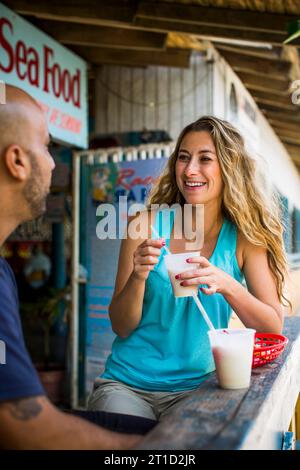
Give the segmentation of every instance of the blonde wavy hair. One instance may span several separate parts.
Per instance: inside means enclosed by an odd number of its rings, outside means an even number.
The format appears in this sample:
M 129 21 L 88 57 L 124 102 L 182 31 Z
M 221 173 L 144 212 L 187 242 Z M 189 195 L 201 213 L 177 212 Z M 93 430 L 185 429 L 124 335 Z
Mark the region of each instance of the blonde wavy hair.
M 188 133 L 204 131 L 209 133 L 214 143 L 221 170 L 224 186 L 222 198 L 222 212 L 224 216 L 233 222 L 249 242 L 266 249 L 269 267 L 274 277 L 278 296 L 283 305 L 291 307 L 291 303 L 284 294 L 284 286 L 287 273 L 287 264 L 283 240 L 283 225 L 281 221 L 281 208 L 278 196 L 273 192 L 272 197 L 265 197 L 258 184 L 256 162 L 249 154 L 246 149 L 244 140 L 236 128 L 228 122 L 212 116 L 204 116 L 183 129 L 177 141 L 175 149 L 168 161 L 166 168 L 150 192 L 148 199 L 148 208 L 153 204 L 166 204 L 170 205 L 177 203 L 184 205 L 185 201 L 178 188 L 176 181 L 175 168 L 179 150 L 182 140 Z

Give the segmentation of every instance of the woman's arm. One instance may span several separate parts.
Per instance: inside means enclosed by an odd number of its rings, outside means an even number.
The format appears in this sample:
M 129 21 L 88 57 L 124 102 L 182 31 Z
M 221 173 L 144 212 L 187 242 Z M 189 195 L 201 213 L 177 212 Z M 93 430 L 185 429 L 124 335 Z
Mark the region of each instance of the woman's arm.
M 280 334 L 282 332 L 283 320 L 283 308 L 277 294 L 275 281 L 268 264 L 267 253 L 264 248 L 255 246 L 246 241 L 244 247 L 243 266 L 243 270 L 248 290 L 243 287 L 240 283 L 233 279 L 228 283 L 223 295 L 244 324 L 248 327 L 256 329 L 259 332 L 271 332 Z
M 163 240 L 140 239 L 132 239 L 127 232 L 127 238 L 122 240 L 119 258 L 118 269 L 113 297 L 109 309 L 109 313 L 113 331 L 119 336 L 125 338 L 137 327 L 141 319 L 146 280 L 150 272 L 158 261 L 160 250 L 163 244 Z M 141 213 L 139 216 L 141 225 L 146 224 L 151 220 L 147 213 Z M 134 218 L 130 218 L 128 226 L 131 223 Z

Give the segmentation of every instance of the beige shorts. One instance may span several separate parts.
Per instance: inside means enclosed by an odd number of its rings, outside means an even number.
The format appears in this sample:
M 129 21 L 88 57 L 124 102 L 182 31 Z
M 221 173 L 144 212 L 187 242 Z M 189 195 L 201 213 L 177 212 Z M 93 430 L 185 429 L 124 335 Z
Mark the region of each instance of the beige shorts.
M 173 392 L 151 392 L 134 388 L 121 382 L 111 380 L 102 378 L 97 378 L 94 384 L 94 388 L 88 400 L 88 409 L 94 411 L 102 411 L 125 414 L 143 417 L 149 419 L 158 420 L 165 416 L 185 398 L 190 395 L 193 391 Z

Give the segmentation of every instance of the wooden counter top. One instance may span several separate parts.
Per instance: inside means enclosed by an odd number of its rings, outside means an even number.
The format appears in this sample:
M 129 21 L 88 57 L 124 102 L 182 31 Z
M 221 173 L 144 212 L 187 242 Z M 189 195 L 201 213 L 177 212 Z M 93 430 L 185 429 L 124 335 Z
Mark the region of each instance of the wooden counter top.
M 300 317 L 286 317 L 284 327 L 283 334 L 289 338 L 289 342 L 281 356 L 273 362 L 267 365 L 252 370 L 251 387 L 245 390 L 223 390 L 218 387 L 215 372 L 170 415 L 149 432 L 140 445 L 138 449 L 184 449 L 188 450 L 199 449 L 282 449 L 283 433 L 288 430 L 297 400 L 300 388 Z

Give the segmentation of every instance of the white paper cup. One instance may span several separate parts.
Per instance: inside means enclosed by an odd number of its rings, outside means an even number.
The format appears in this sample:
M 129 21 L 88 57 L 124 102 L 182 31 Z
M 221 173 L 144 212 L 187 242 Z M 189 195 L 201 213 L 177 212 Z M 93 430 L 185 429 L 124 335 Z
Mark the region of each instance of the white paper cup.
M 191 296 L 195 291 L 196 295 L 198 291 L 198 285 L 190 286 L 182 286 L 179 284 L 183 281 L 175 279 L 176 275 L 192 269 L 196 269 L 200 266 L 197 264 L 190 264 L 186 262 L 187 259 L 193 257 L 200 256 L 200 251 L 196 252 L 191 252 L 165 255 L 164 259 L 169 276 L 172 284 L 173 292 L 175 297 L 186 297 Z
M 210 342 L 214 358 L 219 386 L 224 389 L 237 389 L 248 388 L 250 385 L 252 365 L 255 329 L 218 329 L 208 332 Z

